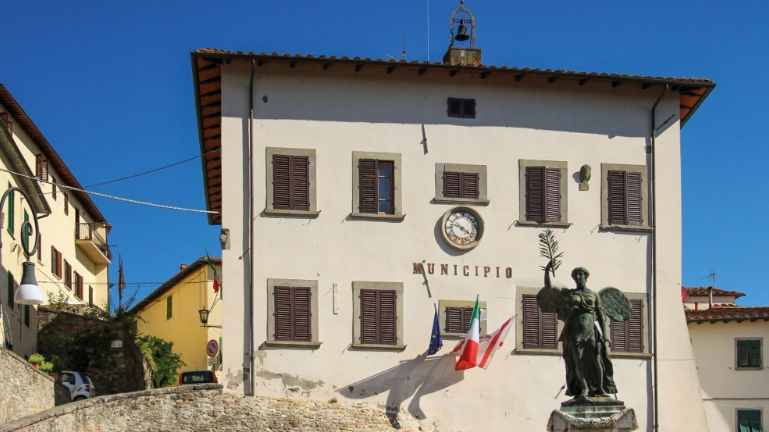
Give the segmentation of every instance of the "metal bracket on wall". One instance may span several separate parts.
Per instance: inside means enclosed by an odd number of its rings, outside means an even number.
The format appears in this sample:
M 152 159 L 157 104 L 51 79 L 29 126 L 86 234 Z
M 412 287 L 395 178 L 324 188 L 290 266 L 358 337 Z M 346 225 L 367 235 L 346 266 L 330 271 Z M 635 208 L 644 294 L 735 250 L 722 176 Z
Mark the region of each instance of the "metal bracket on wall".
M 337 283 L 333 283 L 333 313 L 337 316 L 339 312 L 338 291 L 338 287 Z

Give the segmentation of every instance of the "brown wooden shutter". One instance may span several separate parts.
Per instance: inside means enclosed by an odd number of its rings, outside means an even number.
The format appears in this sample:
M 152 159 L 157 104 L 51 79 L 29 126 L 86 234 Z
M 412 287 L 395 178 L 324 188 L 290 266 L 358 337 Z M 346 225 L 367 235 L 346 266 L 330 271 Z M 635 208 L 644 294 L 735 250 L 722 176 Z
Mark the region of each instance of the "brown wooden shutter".
M 479 174 L 475 173 L 462 173 L 462 197 L 465 198 L 478 199 L 479 195 Z
M 627 225 L 626 198 L 626 171 L 609 171 L 608 176 L 609 192 L 608 190 L 609 210 L 609 225 Z
M 36 177 L 41 180 L 46 181 L 48 180 L 48 162 L 44 158 L 43 154 L 36 154 Z
M 57 276 L 61 278 L 62 276 L 62 255 L 59 251 L 54 249 L 56 254 L 57 264 Z
M 38 231 L 37 240 L 37 257 L 38 261 L 42 262 L 42 236 Z
M 293 287 L 293 294 L 294 330 L 293 340 L 298 341 L 311 341 L 311 291 L 309 287 Z
M 291 287 L 281 286 L 276 286 L 274 290 L 275 306 L 275 330 L 274 339 L 280 341 L 288 341 L 292 340 L 293 326 L 291 300 Z
M 469 307 L 465 307 L 461 309 L 463 313 L 462 333 L 466 333 L 470 330 L 469 329 L 471 323 L 473 310 L 475 308 Z M 479 323 L 479 332 L 480 330 L 480 321 Z
M 459 307 L 446 307 L 445 311 L 446 315 L 446 323 L 445 328 L 447 333 L 465 333 L 463 323 L 463 308 Z
M 64 197 L 64 211 L 65 215 L 68 215 L 69 213 L 69 203 L 68 194 L 67 196 L 65 192 Z
M 361 290 L 360 293 L 361 308 L 360 339 L 361 344 L 378 344 L 377 307 L 377 290 Z
M 545 167 L 526 167 L 526 220 L 530 221 L 545 222 Z
M 93 306 L 94 296 L 94 291 L 92 286 L 89 286 L 89 306 Z
M 545 202 L 544 206 L 545 210 L 545 222 L 561 222 L 561 206 L 560 169 L 556 168 L 545 168 L 545 190 L 544 194 Z
M 290 156 L 282 155 L 273 155 L 273 209 L 291 209 L 291 176 L 290 169 L 291 163 Z
M 361 302 L 361 343 L 366 344 L 378 344 L 393 345 L 397 344 L 397 315 L 396 304 L 397 296 L 395 290 L 361 290 L 360 294 Z
M 305 156 L 292 156 L 292 201 L 292 209 L 297 210 L 310 210 L 309 183 L 309 157 Z
M 373 159 L 359 159 L 359 209 L 360 213 L 378 213 L 378 202 L 377 185 L 378 181 L 377 172 L 377 162 Z
M 642 177 L 640 172 L 627 172 L 626 190 L 627 210 L 627 224 L 630 225 L 639 226 L 643 224 L 642 215 Z
M 536 295 L 523 295 L 523 347 L 528 348 L 551 349 L 557 349 L 557 317 L 555 313 L 545 313 L 538 307 L 537 302 Z
M 624 321 L 618 321 L 610 320 L 611 326 L 612 352 L 627 352 L 644 353 L 643 336 L 643 320 L 644 310 L 643 300 L 639 299 L 631 299 L 630 301 L 632 312 L 631 319 Z
M 444 172 L 444 198 L 460 198 L 461 194 L 461 173 L 457 172 Z

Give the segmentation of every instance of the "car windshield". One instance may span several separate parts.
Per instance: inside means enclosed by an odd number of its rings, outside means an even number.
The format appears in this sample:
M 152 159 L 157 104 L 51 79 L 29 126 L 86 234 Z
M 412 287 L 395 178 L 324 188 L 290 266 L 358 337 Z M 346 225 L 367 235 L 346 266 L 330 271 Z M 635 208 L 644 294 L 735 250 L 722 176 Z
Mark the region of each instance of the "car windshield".
M 183 372 L 183 384 L 204 383 L 211 382 L 210 373 L 205 371 L 199 372 Z

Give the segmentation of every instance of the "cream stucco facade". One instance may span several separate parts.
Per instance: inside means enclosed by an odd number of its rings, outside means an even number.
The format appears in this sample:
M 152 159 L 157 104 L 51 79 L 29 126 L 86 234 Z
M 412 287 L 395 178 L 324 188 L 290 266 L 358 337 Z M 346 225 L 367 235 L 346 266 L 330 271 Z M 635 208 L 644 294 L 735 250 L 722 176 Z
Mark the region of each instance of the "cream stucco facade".
M 17 192 L 13 198 L 13 228 L 9 226 L 10 195 L 2 210 L 4 217 L 2 232 L 2 325 L 1 323 L 4 345 L 13 347 L 13 351 L 21 355 L 29 355 L 37 350 L 37 323 L 36 306 L 11 305 L 8 285 L 12 278 L 16 288 L 21 281 L 22 263 L 26 260 L 21 246 L 22 236 L 21 224 L 27 217 L 32 224 L 32 211 L 37 211 L 41 239 L 38 252 L 30 258 L 36 269 L 35 276 L 46 300 L 52 298 L 78 304 L 91 304 L 103 308 L 109 306 L 108 267 L 111 257 L 106 240 L 111 227 L 87 195 L 74 193 L 62 186 L 81 187 L 74 176 L 34 124 L 4 86 L 0 85 L 0 113 L 3 124 L 0 128 L 3 144 L 7 149 L 0 166 L 0 183 L 3 193 L 9 185 L 21 187 L 33 200 L 34 209 Z M 47 182 L 36 179 L 38 158 L 44 160 L 48 173 Z M 61 255 L 60 277 L 55 270 L 53 248 Z M 77 275 L 81 278 L 82 293 L 78 291 Z M 72 276 L 70 285 L 65 273 L 68 268 Z M 22 177 L 6 171 L 21 173 Z
M 400 421 L 427 430 L 543 430 L 549 415 L 563 400 L 564 364 L 558 352 L 516 350 L 515 331 L 487 370 L 454 371 L 455 357 L 449 354 L 457 339 L 447 339 L 438 355 L 426 355 L 435 305 L 442 301 L 473 301 L 477 295 L 486 305 L 486 318 L 490 332 L 521 308 L 517 291 L 543 286 L 537 242 L 543 227 L 520 221 L 520 161 L 552 161 L 565 168 L 567 220 L 552 226 L 565 256 L 557 277 L 564 285 L 574 286 L 568 275 L 578 265 L 591 271 L 588 287 L 615 286 L 650 303 L 652 284 L 657 283 L 657 341 L 659 431 L 707 430 L 697 374 L 680 301 L 681 262 L 680 121 L 678 93 L 668 91 L 657 106 L 658 129 L 656 141 L 657 268 L 652 273 L 652 230 L 648 226 L 624 231 L 602 227 L 602 165 L 650 166 L 650 110 L 662 92 L 662 84 L 642 87 L 640 83 L 614 86 L 609 82 L 552 80 L 534 75 L 519 79 L 503 74 L 410 68 L 299 61 L 288 59 L 224 55 L 225 61 L 215 62 L 221 73 L 221 226 L 230 230 L 229 249 L 223 250 L 223 274 L 228 286 L 228 308 L 222 319 L 225 335 L 224 386 L 241 392 L 265 395 L 306 397 L 352 403 L 365 402 L 399 416 Z M 462 252 L 448 246 L 440 234 L 442 215 L 459 204 L 436 202 L 436 165 L 463 164 L 484 167 L 486 202 L 467 203 L 485 220 L 482 242 L 472 250 Z M 269 345 L 269 279 L 317 280 L 317 345 L 285 347 Z M 314 150 L 317 211 L 291 216 L 270 215 L 268 163 L 264 157 L 275 149 Z M 402 339 L 395 349 L 356 347 L 356 286 L 364 282 L 402 285 L 402 310 L 397 311 Z M 400 213 L 387 218 L 357 218 L 354 155 L 362 153 L 398 154 Z M 613 358 L 619 398 L 635 410 L 642 430 L 653 431 L 653 344 L 647 343 L 644 352 Z M 477 110 L 475 119 L 447 117 L 447 97 L 475 98 Z M 578 171 L 585 164 L 593 166 L 589 191 L 579 191 Z M 249 99 L 252 65 L 254 110 L 251 125 Z M 252 203 L 254 219 L 251 240 L 248 213 Z M 415 272 L 415 263 L 424 263 L 425 273 Z M 248 150 L 253 145 L 253 160 L 248 165 Z M 650 325 L 643 330 L 652 341 Z M 207 135 L 204 118 L 201 139 Z

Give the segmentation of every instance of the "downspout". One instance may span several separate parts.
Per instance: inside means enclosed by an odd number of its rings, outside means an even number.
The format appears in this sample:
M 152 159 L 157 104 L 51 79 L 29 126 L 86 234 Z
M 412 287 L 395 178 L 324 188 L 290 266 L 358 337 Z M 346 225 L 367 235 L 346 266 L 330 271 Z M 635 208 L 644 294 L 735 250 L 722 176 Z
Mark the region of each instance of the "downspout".
M 657 106 L 668 90 L 668 84 L 665 84 L 661 93 L 655 102 L 651 110 L 650 150 L 651 154 L 650 161 L 650 183 L 649 187 L 651 191 L 649 203 L 651 218 L 650 222 L 652 238 L 651 247 L 652 285 L 651 289 L 652 305 L 652 321 L 653 357 L 653 389 L 652 393 L 653 403 L 653 431 L 659 431 L 658 392 L 658 370 L 657 335 L 657 273 L 656 269 L 657 265 L 656 243 L 657 239 L 656 230 L 656 144 L 656 110 Z
M 249 184 L 249 203 L 250 207 L 248 215 L 249 219 L 249 259 L 250 263 L 249 274 L 249 343 L 250 360 L 249 371 L 250 392 L 251 396 L 255 396 L 254 367 L 254 360 L 255 356 L 254 343 L 254 284 L 253 280 L 254 264 L 254 201 L 253 178 L 253 131 L 254 109 L 254 96 L 253 98 L 254 86 L 255 59 L 252 59 L 252 64 L 249 91 L 249 103 L 250 107 L 249 122 L 249 141 L 248 162 Z

